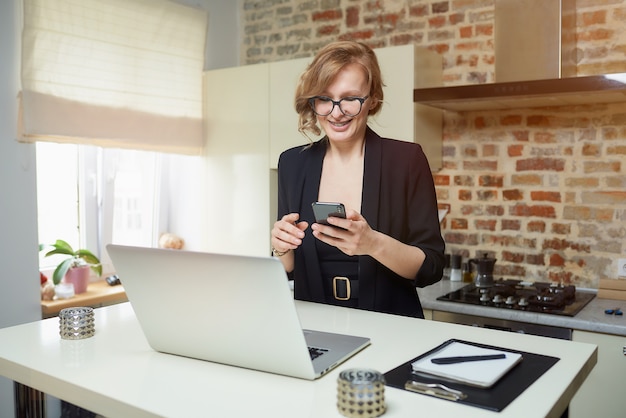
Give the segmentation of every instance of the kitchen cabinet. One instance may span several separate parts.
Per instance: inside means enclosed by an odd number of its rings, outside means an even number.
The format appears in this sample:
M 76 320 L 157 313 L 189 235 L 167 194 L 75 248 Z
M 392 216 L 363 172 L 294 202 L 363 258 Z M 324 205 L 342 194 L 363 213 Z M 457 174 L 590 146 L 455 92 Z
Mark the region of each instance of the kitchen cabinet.
M 207 71 L 204 78 L 205 92 L 205 142 L 204 159 L 207 190 L 207 207 L 204 251 L 259 256 L 268 256 L 270 252 L 268 221 L 270 217 L 270 191 L 269 148 L 267 106 L 269 99 L 269 69 L 266 64 Z
M 207 210 L 205 232 L 204 251 L 260 256 L 270 255 L 269 233 L 276 216 L 277 172 L 278 155 L 285 149 L 306 144 L 309 140 L 297 131 L 298 117 L 294 108 L 294 93 L 298 78 L 312 58 L 300 59 L 207 71 L 204 75 L 205 127 L 205 156 L 207 191 Z M 386 85 L 383 112 L 370 120 L 371 127 L 381 135 L 420 143 L 428 157 L 432 171 L 440 168 L 442 156 L 442 114 L 440 110 L 413 103 L 412 91 L 415 86 L 441 85 L 442 61 L 438 54 L 412 45 L 375 49 Z
M 432 320 L 432 310 L 428 309 L 423 309 L 424 316 L 426 320 Z
M 596 365 L 570 403 L 569 413 L 570 418 L 585 418 L 589 417 L 618 418 L 623 417 L 626 410 L 626 399 L 623 388 L 626 371 L 626 337 L 599 333 L 574 330 L 573 341 L 595 344 L 598 346 L 598 359 Z

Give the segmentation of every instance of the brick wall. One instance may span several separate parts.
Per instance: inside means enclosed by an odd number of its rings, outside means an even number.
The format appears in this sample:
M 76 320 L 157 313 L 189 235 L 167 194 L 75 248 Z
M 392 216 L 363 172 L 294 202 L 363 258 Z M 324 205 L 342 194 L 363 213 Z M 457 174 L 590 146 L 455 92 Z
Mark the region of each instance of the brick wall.
M 472 258 L 486 251 L 497 258 L 496 276 L 570 282 L 583 287 L 597 287 L 599 278 L 616 278 L 617 258 L 626 256 L 626 104 L 595 105 L 455 113 L 446 111 L 444 125 L 444 168 L 435 175 L 439 203 L 451 209 L 442 228 L 449 250 Z M 313 55 L 320 46 L 337 39 L 360 39 L 375 48 L 412 43 L 437 51 L 444 57 L 444 84 L 451 85 L 494 82 L 494 0 L 242 0 L 242 63 L 270 62 Z M 577 0 L 576 58 L 578 75 L 626 72 L 626 4 L 620 0 Z

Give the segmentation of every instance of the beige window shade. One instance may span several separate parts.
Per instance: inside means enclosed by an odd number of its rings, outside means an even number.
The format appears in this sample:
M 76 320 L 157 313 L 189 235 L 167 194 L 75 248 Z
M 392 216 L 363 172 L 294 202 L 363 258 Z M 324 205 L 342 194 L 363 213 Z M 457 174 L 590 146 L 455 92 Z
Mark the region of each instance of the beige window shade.
M 20 140 L 28 142 L 43 141 L 82 143 L 102 146 L 153 150 L 191 154 L 198 154 L 202 148 L 202 79 L 207 23 L 207 12 L 164 0 L 24 0 L 24 23 L 22 45 L 22 85 L 20 115 Z

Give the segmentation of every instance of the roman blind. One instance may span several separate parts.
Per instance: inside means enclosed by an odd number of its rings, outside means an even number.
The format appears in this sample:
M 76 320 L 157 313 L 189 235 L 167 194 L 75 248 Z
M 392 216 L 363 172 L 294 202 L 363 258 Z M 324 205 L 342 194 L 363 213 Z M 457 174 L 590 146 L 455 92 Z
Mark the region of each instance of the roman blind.
M 202 76 L 208 16 L 207 12 L 165 0 L 24 0 L 24 19 L 22 39 L 22 56 L 19 133 L 19 140 L 27 142 L 44 141 L 83 143 L 101 146 L 153 150 L 190 154 L 199 154 L 203 145 Z

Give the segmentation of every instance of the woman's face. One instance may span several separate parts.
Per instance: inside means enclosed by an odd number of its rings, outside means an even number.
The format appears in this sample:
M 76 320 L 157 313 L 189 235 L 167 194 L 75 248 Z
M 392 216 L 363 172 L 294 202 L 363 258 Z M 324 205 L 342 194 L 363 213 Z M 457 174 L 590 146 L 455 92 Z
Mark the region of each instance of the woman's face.
M 342 113 L 339 106 L 335 106 L 330 114 L 326 116 L 317 116 L 319 124 L 322 129 L 326 134 L 331 142 L 336 143 L 340 143 L 363 140 L 364 136 L 371 102 L 369 98 L 363 103 L 360 113 L 355 116 L 347 116 Z M 323 95 L 328 97 L 335 101 L 348 97 L 365 97 L 369 95 L 369 88 L 366 75 L 362 67 L 358 64 L 353 63 L 345 66 L 337 75 L 324 92 Z

